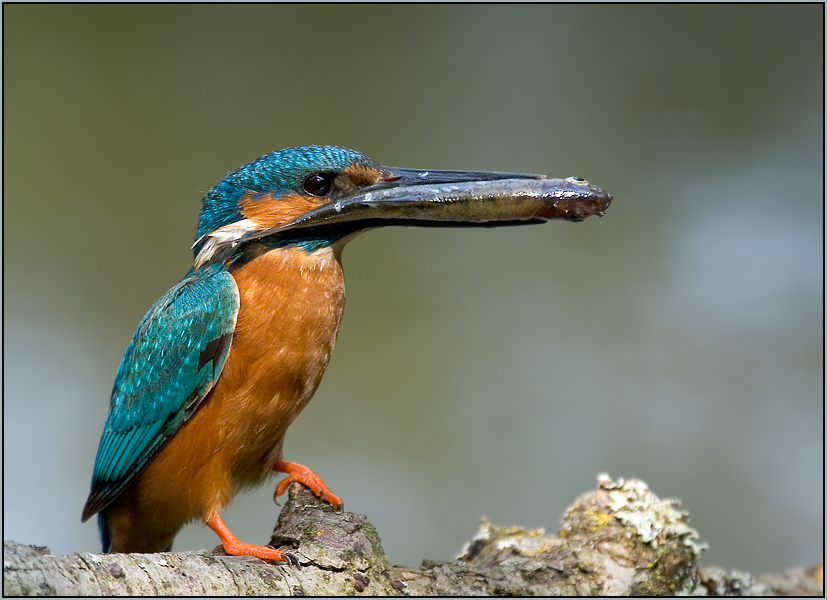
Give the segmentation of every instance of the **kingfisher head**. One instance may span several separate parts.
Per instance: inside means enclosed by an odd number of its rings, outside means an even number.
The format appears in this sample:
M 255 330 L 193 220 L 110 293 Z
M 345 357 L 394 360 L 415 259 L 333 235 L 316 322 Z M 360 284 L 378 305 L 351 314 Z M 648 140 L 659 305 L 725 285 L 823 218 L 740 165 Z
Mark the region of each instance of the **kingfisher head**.
M 235 260 L 251 247 L 297 246 L 309 252 L 370 228 L 391 225 L 450 226 L 488 226 L 537 222 L 558 218 L 580 220 L 591 214 L 602 214 L 612 197 L 580 178 L 548 179 L 541 175 L 479 171 L 440 171 L 386 167 L 353 150 L 335 146 L 302 146 L 272 152 L 230 172 L 204 196 L 194 249 L 196 268 L 209 262 Z

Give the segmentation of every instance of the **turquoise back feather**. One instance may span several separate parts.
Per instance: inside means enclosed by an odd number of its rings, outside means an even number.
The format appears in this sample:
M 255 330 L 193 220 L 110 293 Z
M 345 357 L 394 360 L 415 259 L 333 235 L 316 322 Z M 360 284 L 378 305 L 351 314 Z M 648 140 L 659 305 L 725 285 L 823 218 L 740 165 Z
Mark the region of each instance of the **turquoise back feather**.
M 201 401 L 216 383 L 228 354 L 239 306 L 239 295 L 234 279 L 221 265 L 208 265 L 201 269 L 190 272 L 149 310 L 133 336 L 121 363 L 112 392 L 109 414 L 100 443 L 93 473 L 92 490 L 83 512 L 84 521 L 110 504 L 149 460 L 197 409 Z

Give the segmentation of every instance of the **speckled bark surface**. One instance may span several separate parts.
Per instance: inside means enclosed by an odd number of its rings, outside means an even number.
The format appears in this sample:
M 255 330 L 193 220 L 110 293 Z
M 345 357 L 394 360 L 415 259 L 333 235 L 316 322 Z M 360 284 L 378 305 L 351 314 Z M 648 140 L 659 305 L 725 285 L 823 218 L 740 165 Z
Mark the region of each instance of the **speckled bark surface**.
M 271 564 L 254 558 L 225 556 L 219 551 L 151 554 L 77 554 L 70 556 L 51 556 L 47 549 L 4 542 L 4 596 L 144 595 L 370 596 L 584 595 L 823 595 L 823 567 L 794 569 L 781 574 L 754 577 L 749 574 L 712 567 L 698 567 L 697 560 L 703 546 L 676 501 L 659 499 L 640 480 L 614 481 L 601 474 L 597 489 L 579 497 L 564 515 L 558 535 L 515 527 L 500 527 L 483 520 L 481 528 L 456 561 L 441 564 L 425 560 L 418 569 L 389 565 L 377 532 L 364 515 L 335 511 L 297 483 L 293 485 L 270 543 L 293 554 L 299 565 Z

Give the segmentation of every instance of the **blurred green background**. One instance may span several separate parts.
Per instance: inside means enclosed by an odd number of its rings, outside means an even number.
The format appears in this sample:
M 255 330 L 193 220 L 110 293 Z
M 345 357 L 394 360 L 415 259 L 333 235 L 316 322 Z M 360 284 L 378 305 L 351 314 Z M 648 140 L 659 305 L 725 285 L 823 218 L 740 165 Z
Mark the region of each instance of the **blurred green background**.
M 188 270 L 201 196 L 228 171 L 274 149 L 313 143 L 353 147 L 384 164 L 407 167 L 499 170 L 582 176 L 615 195 L 605 219 L 496 230 L 389 229 L 367 233 L 344 251 L 349 303 L 331 364 L 318 393 L 287 435 L 286 457 L 310 465 L 355 510 L 376 524 L 392 562 L 417 566 L 422 558 L 451 559 L 475 533 L 479 518 L 555 531 L 560 516 L 577 495 L 594 487 L 597 473 L 643 478 L 659 496 L 680 498 L 709 549 L 705 563 L 759 571 L 816 562 L 823 545 L 823 164 L 823 5 L 529 6 L 321 6 L 5 5 L 4 10 L 4 537 L 65 553 L 99 550 L 95 523 L 79 523 L 114 375 L 129 339 L 145 310 Z M 239 496 L 225 515 L 229 525 L 243 540 L 265 544 L 277 516 L 271 486 Z M 212 548 L 219 542 L 211 530 L 192 524 L 176 539 L 176 550 Z

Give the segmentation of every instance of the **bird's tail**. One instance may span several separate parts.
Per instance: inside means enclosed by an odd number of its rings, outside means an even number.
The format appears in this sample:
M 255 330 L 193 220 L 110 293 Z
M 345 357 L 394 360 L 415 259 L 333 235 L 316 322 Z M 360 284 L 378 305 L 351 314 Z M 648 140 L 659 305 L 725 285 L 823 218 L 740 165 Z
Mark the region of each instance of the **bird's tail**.
M 109 553 L 111 550 L 112 541 L 107 522 L 104 512 L 98 513 L 98 521 L 100 536 L 101 536 L 102 550 L 105 553 Z

